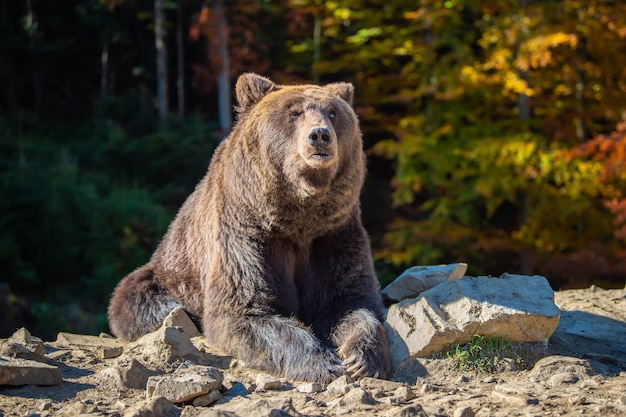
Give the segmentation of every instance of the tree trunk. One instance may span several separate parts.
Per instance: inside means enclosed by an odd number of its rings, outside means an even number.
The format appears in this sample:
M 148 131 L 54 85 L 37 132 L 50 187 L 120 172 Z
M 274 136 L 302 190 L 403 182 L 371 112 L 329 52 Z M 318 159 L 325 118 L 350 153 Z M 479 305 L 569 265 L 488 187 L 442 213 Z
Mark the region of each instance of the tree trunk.
M 101 52 L 101 69 L 100 92 L 101 100 L 104 100 L 106 98 L 108 91 L 108 78 L 109 56 L 109 45 L 108 41 L 104 41 Z
M 177 93 L 178 115 L 181 119 L 185 114 L 185 85 L 184 62 L 184 44 L 183 33 L 184 29 L 183 24 L 182 0 L 178 0 L 177 17 L 177 31 L 176 35 L 177 47 Z
M 217 83 L 218 91 L 218 106 L 220 126 L 221 131 L 224 137 L 230 132 L 232 123 L 231 104 L 230 65 L 228 45 L 228 27 L 224 13 L 222 0 L 214 0 L 213 7 L 216 16 L 217 34 L 217 54 L 219 58 Z
M 162 125 L 164 124 L 168 113 L 168 99 L 167 94 L 168 90 L 167 75 L 167 53 L 164 40 L 165 36 L 164 19 L 164 7 L 163 0 L 155 0 L 154 4 L 155 10 L 155 42 L 156 52 L 157 98 L 159 120 Z

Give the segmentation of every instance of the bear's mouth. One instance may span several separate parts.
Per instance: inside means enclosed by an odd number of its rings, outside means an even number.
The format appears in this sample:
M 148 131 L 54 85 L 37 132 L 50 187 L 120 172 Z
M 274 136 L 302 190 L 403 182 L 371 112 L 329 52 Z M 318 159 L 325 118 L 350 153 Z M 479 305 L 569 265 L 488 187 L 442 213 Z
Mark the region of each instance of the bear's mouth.
M 322 152 L 317 152 L 310 155 L 310 158 L 325 161 L 331 159 L 332 159 L 332 155 L 328 153 Z

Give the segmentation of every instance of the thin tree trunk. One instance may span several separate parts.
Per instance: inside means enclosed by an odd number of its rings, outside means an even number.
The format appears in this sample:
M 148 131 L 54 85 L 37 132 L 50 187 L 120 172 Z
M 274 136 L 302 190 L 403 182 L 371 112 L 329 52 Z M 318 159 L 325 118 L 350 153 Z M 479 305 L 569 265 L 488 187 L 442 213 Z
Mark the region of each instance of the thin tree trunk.
M 104 100 L 106 98 L 108 91 L 108 78 L 109 56 L 109 45 L 108 41 L 104 41 L 101 53 L 101 73 L 100 92 L 101 100 Z
M 312 68 L 313 82 L 318 85 L 320 81 L 320 76 L 318 66 L 320 60 L 321 54 L 321 22 L 322 18 L 321 13 L 321 6 L 319 1 L 316 2 L 316 6 L 317 4 L 314 23 L 313 44 L 313 63 Z
M 157 99 L 159 119 L 161 124 L 164 124 L 168 113 L 168 99 L 167 94 L 168 90 L 167 75 L 167 57 L 166 48 L 164 40 L 165 36 L 164 19 L 164 7 L 163 0 L 155 0 L 154 6 L 155 8 L 155 36 L 156 58 L 157 86 Z
M 228 27 L 223 8 L 222 0 L 214 0 L 214 10 L 216 17 L 217 32 L 218 40 L 217 44 L 219 61 L 218 75 L 217 79 L 218 95 L 218 104 L 219 118 L 221 131 L 225 137 L 230 131 L 232 122 L 231 105 L 230 69 L 230 65 L 228 45 Z
M 528 95 L 524 93 L 521 93 L 518 98 L 518 105 L 519 119 L 524 130 L 527 130 L 529 126 L 530 112 L 530 104 Z M 531 251 L 526 245 L 522 245 L 520 256 L 520 273 L 524 275 L 528 275 L 532 274 L 532 266 Z M 520 215 L 522 224 L 526 223 L 528 219 L 528 213 L 529 209 L 528 204 L 528 199 L 527 195 L 523 194 L 520 199 L 521 209 Z M 528 75 L 527 71 L 520 70 L 519 73 L 520 78 L 528 84 Z M 526 8 L 526 0 L 519 0 L 520 14 L 523 14 Z M 528 35 L 524 29 L 524 40 Z
M 183 20 L 182 1 L 178 0 L 177 19 L 177 34 L 176 38 L 177 42 L 177 93 L 178 115 L 181 119 L 185 114 L 185 85 L 184 62 L 184 57 Z

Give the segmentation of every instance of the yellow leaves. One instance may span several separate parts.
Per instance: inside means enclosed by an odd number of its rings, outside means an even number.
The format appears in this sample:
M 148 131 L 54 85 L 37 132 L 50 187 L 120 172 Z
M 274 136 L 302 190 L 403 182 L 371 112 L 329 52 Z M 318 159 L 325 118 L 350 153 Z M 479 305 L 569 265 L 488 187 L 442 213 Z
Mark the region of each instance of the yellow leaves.
M 515 60 L 515 67 L 523 71 L 527 71 L 532 68 L 543 68 L 549 66 L 553 61 L 552 50 L 560 46 L 566 46 L 575 49 L 578 44 L 578 37 L 574 34 L 570 34 L 562 32 L 557 32 L 548 34 L 536 36 L 522 43 L 517 57 Z
M 356 46 L 362 45 L 369 41 L 372 38 L 378 36 L 382 34 L 382 29 L 378 27 L 373 27 L 371 28 L 366 28 L 358 30 L 356 34 L 348 37 L 346 39 L 347 42 Z

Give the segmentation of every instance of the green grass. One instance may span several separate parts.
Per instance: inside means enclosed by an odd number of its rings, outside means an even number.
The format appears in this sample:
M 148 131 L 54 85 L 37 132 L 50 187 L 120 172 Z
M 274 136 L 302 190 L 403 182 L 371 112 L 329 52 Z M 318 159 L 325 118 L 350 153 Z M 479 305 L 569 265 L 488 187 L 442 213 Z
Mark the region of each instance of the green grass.
M 524 364 L 523 360 L 512 343 L 499 336 L 497 337 L 487 337 L 478 335 L 474 335 L 469 343 L 463 345 L 455 344 L 445 353 L 445 357 L 454 361 L 456 370 L 462 371 L 467 370 L 485 373 L 492 373 L 497 372 L 503 369 L 505 359 L 513 360 L 518 368 L 523 368 Z

